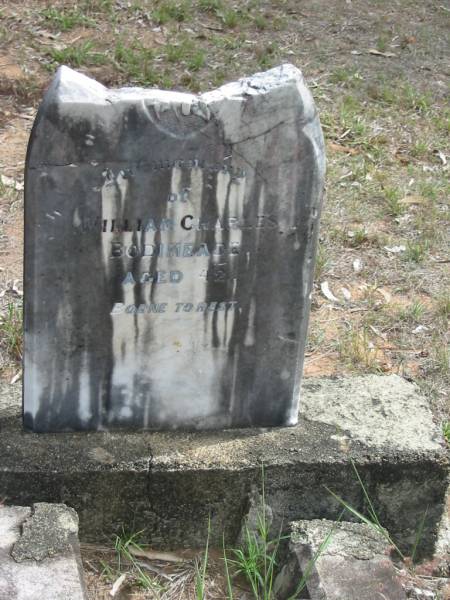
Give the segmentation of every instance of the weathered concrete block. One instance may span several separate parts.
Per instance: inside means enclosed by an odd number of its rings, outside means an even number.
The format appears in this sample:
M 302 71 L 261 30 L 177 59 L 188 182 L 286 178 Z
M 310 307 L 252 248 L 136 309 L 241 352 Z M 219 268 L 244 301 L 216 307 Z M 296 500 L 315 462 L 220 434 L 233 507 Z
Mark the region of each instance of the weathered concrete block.
M 313 600 L 374 600 L 378 598 L 386 600 L 406 600 L 406 595 L 389 556 L 389 546 L 384 537 L 368 525 L 357 523 L 334 522 L 327 520 L 301 521 L 290 523 L 290 532 L 291 536 L 285 564 L 275 582 L 275 591 L 279 600 L 284 600 L 293 596 Z M 299 592 L 299 584 L 304 575 L 307 584 Z
M 63 502 L 75 508 L 80 518 L 80 535 L 83 540 L 99 540 L 121 530 L 122 525 L 131 530 L 145 530 L 148 540 L 161 546 L 205 545 L 209 514 L 213 529 L 210 543 L 222 544 L 222 531 L 233 544 L 239 533 L 242 516 L 246 513 L 252 488 L 261 484 L 261 463 L 265 465 L 265 501 L 273 509 L 273 526 L 276 531 L 280 523 L 303 519 L 327 518 L 336 521 L 341 508 L 326 490 L 326 485 L 360 511 L 364 509 L 364 496 L 351 465 L 351 458 L 365 483 L 382 523 L 406 552 L 411 550 L 418 526 L 428 505 L 421 551 L 428 554 L 433 551 L 439 524 L 444 513 L 448 471 L 448 452 L 439 426 L 434 422 L 426 400 L 421 396 L 417 387 L 396 376 L 373 376 L 306 380 L 303 385 L 303 405 L 298 425 L 291 428 L 251 429 L 195 433 L 144 433 L 32 434 L 23 432 L 20 417 L 20 388 L 7 387 L 0 405 L 8 405 L 5 418 L 0 408 L 0 497 L 7 496 L 7 502 L 24 505 L 38 501 Z M 11 392 L 14 388 L 16 408 L 12 417 Z
M 74 510 L 66 506 L 38 503 L 31 508 L 19 506 L 0 506 L 0 600 L 35 600 L 39 598 L 47 600 L 87 600 L 78 545 L 78 519 Z

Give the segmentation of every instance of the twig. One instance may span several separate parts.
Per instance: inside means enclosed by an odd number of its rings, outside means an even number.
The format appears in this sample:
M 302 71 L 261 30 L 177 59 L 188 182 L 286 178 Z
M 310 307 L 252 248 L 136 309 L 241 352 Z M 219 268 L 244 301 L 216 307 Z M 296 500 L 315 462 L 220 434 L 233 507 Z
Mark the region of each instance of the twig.
M 134 556 L 151 560 L 158 560 L 166 562 L 171 562 L 180 563 L 185 562 L 185 559 L 182 557 L 173 553 L 155 551 L 150 549 L 146 550 L 142 550 L 135 548 L 130 548 L 130 553 Z
M 35 117 L 30 115 L 15 113 L 13 113 L 13 116 L 24 119 L 34 121 Z
M 224 32 L 224 30 L 225 29 L 221 28 L 210 26 L 200 22 L 199 24 L 204 28 L 206 28 L 206 29 L 218 32 Z
M 311 359 L 308 359 L 304 362 L 308 365 L 316 361 L 329 355 L 337 353 L 333 350 L 328 351 L 328 352 L 318 355 Z

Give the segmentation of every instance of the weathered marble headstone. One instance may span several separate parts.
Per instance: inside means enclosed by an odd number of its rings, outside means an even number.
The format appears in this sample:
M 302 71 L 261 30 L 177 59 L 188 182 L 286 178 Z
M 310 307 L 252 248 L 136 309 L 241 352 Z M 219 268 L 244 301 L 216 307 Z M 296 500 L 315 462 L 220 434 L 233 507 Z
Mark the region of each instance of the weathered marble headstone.
M 118 428 L 206 428 L 293 425 L 296 419 L 324 176 L 323 138 L 313 102 L 299 70 L 288 64 L 197 96 L 181 93 L 131 88 L 112 90 L 65 67 L 60 68 L 45 96 L 34 125 L 27 155 L 26 182 L 24 422 L 26 427 L 37 432 Z

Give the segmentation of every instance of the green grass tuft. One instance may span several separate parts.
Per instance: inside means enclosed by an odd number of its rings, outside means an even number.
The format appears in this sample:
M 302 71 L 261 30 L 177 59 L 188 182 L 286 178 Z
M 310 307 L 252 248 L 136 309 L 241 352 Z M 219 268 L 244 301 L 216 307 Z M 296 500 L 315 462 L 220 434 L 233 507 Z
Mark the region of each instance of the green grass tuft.
M 23 315 L 22 306 L 11 302 L 6 306 L 6 312 L 2 315 L 0 315 L 0 336 L 1 344 L 12 360 L 19 361 L 22 359 L 23 351 L 23 324 L 22 326 Z

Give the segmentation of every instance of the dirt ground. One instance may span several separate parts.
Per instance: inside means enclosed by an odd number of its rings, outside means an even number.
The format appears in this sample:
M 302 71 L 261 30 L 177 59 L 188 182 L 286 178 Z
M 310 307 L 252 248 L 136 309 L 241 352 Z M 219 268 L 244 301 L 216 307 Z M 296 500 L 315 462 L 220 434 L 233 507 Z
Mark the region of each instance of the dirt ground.
M 417 383 L 429 399 L 435 415 L 450 438 L 450 340 L 449 175 L 450 110 L 448 100 L 450 41 L 450 4 L 427 0 L 314 0 L 243 0 L 239 3 L 222 0 L 183 0 L 47 2 L 34 0 L 24 3 L 0 0 L 0 378 L 10 382 L 20 377 L 23 219 L 23 172 L 27 141 L 39 101 L 58 64 L 68 64 L 108 85 L 145 85 L 196 92 L 209 90 L 225 82 L 289 61 L 301 68 L 316 100 L 327 144 L 327 196 L 323 214 L 305 370 L 305 377 L 360 372 L 397 373 Z

